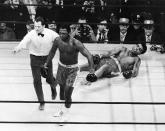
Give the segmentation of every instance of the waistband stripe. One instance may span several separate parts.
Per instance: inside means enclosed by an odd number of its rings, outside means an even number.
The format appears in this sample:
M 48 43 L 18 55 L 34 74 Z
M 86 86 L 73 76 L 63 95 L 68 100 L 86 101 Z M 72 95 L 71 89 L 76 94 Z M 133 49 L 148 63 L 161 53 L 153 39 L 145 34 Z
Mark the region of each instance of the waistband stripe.
M 74 68 L 78 67 L 78 64 L 68 65 L 66 65 L 62 63 L 59 61 L 58 63 L 62 66 L 68 68 Z

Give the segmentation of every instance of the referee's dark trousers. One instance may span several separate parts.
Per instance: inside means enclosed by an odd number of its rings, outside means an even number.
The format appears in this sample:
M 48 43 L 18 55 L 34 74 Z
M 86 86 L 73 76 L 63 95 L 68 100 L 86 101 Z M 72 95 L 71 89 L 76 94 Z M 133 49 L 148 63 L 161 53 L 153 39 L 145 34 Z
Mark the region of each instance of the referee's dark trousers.
M 44 103 L 44 95 L 42 87 L 41 74 L 41 66 L 43 66 L 46 61 L 47 57 L 48 56 L 37 56 L 30 54 L 30 62 L 32 73 L 33 78 L 33 82 L 35 90 L 38 100 L 40 103 Z M 48 65 L 48 75 L 46 79 L 46 80 L 51 86 L 51 88 L 53 84 L 55 88 L 55 80 L 53 76 L 53 69 L 52 60 Z

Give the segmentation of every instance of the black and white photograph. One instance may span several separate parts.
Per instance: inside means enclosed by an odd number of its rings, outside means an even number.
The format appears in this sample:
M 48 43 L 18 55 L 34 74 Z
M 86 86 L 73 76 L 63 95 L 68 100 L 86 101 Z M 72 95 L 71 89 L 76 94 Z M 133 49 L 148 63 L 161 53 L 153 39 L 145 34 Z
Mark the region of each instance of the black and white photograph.
M 1 0 L 0 3 L 0 131 L 165 131 L 165 30 L 165 0 Z

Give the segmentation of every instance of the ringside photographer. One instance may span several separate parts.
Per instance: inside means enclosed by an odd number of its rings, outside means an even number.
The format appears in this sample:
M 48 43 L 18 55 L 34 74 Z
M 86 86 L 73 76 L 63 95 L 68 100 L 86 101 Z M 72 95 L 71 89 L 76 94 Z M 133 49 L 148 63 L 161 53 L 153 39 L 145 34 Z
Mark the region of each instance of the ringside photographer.
M 93 30 L 91 26 L 87 24 L 85 23 L 87 23 L 86 19 L 82 17 L 82 19 L 81 17 L 78 21 L 78 25 L 77 25 L 75 30 L 71 33 L 71 36 L 79 40 L 84 43 L 88 43 L 86 42 L 91 43 L 92 43 L 96 42 L 96 38 Z

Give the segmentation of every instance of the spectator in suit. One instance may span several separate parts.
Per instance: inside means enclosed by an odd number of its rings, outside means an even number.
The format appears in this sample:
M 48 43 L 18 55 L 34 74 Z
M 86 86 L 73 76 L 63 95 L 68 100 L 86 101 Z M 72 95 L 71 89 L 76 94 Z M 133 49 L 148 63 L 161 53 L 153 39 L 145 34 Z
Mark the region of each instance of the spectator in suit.
M 119 18 L 119 25 L 114 26 L 109 29 L 108 35 L 108 39 L 110 43 L 123 44 L 133 44 L 135 41 L 136 37 L 134 33 L 132 33 L 129 27 L 130 19 L 129 17 L 123 17 L 125 16 Z
M 135 38 L 134 42 L 135 41 L 138 41 L 138 36 L 142 33 L 144 33 L 144 29 L 142 25 L 143 23 L 143 18 L 141 14 L 135 13 L 131 15 L 131 21 L 132 25 L 130 25 L 130 32 L 132 32 L 134 34 Z
M 0 22 L 1 20 L 0 25 L 0 40 L 3 40 L 1 41 L 6 40 L 15 40 L 16 38 L 15 33 L 12 28 L 7 27 L 6 23 L 5 22 L 1 22 L 5 20 L 6 14 L 5 16 L 6 6 L 5 5 L 1 5 L 5 2 L 3 1 L 0 2 L 1 3 L 0 8 Z
M 141 24 L 143 24 L 143 16 L 142 18 L 141 14 L 132 14 L 132 22 L 131 20 L 132 24 L 130 27 L 134 29 L 131 30 L 133 30 L 136 36 L 137 36 L 142 33 L 144 32 L 144 30 Z
M 54 21 L 59 22 L 60 20 L 60 15 L 61 7 L 58 5 L 56 5 L 55 1 L 51 0 L 42 0 L 39 4 L 43 5 L 42 6 L 38 6 L 36 10 L 36 16 L 35 16 L 36 18 L 40 16 L 43 17 L 46 22 L 52 22 Z
M 51 21 L 53 22 L 48 24 L 48 28 L 56 32 L 57 32 L 57 23 L 56 25 L 55 21 Z
M 28 5 L 31 4 L 31 5 L 31 6 L 28 6 L 27 6 L 29 14 L 30 14 L 30 20 L 31 18 L 34 22 L 36 11 L 37 6 L 36 6 L 38 3 L 38 0 L 21 0 L 23 3 Z M 35 6 L 32 6 L 33 5 L 35 5 Z
M 108 38 L 107 33 L 108 35 L 108 29 L 106 23 L 107 25 L 107 20 L 103 19 L 101 21 L 100 19 L 100 24 L 97 25 L 97 29 L 95 33 L 96 39 L 98 44 L 99 43 L 107 43 L 108 42 Z
M 27 33 L 34 29 L 34 22 L 32 20 L 28 20 L 26 24 L 27 32 Z
M 6 4 L 11 4 L 7 6 L 5 6 L 4 17 L 5 15 L 4 20 L 7 21 L 15 21 L 20 23 L 7 23 L 7 26 L 13 29 L 16 35 L 17 40 L 19 40 L 23 38 L 27 32 L 26 25 L 27 24 L 23 22 L 30 20 L 30 16 L 27 8 L 22 2 L 19 1 L 21 0 L 6 0 L 5 3 Z
M 67 22 L 65 21 L 70 22 L 77 22 L 77 21 L 80 16 L 78 9 L 80 7 L 76 6 L 74 5 L 76 5 L 75 0 L 59 0 L 59 4 L 60 4 L 62 8 L 61 9 L 60 14 L 63 14 L 61 15 L 60 16 L 60 22 Z
M 1 41 L 10 40 L 16 40 L 16 36 L 14 31 L 10 28 L 6 26 L 6 23 L 1 22 L 0 25 L 0 39 Z
M 144 28 L 143 26 L 144 30 L 144 33 L 141 33 L 138 38 L 138 43 L 141 43 L 154 46 L 157 45 L 162 45 L 163 42 L 161 36 L 160 38 L 160 34 L 155 30 L 154 21 L 153 19 L 145 19 L 144 22 Z
M 98 21 L 98 17 L 103 14 L 100 13 L 102 12 L 101 9 L 101 7 L 102 9 L 101 4 L 99 0 L 75 0 L 76 5 L 80 6 L 77 13 L 76 14 L 78 13 L 79 17 L 80 15 L 85 17 L 89 23 L 97 23 Z M 96 26 L 92 25 L 91 24 L 92 28 L 96 28 Z
M 118 8 L 117 6 L 121 4 L 121 0 L 101 0 L 104 1 L 104 5 L 108 5 L 106 6 L 105 7 L 103 13 L 100 15 L 103 15 L 104 19 L 105 18 L 109 17 L 107 18 L 109 19 L 113 19 L 115 15 L 116 18 L 120 10 L 119 6 Z M 113 20 L 109 20 L 111 21 Z

